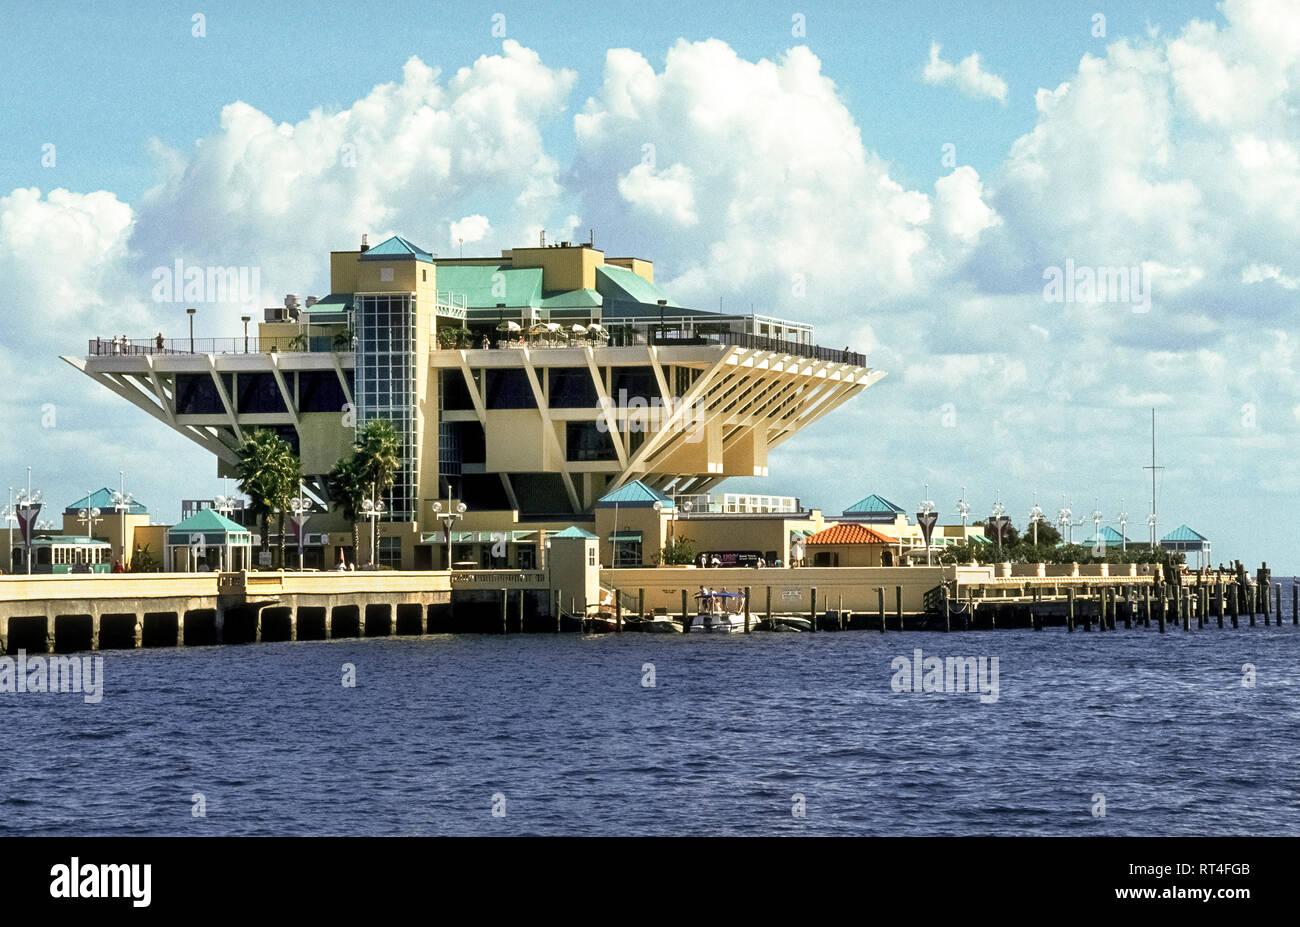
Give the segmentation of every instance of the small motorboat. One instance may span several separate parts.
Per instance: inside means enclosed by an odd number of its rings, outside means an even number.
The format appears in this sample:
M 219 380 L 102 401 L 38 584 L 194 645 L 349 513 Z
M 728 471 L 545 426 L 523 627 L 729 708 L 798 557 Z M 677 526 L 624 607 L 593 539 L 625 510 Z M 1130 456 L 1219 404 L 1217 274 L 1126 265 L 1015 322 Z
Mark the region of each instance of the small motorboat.
M 755 630 L 771 632 L 809 632 L 813 630 L 811 620 L 795 616 L 773 616 L 770 621 L 766 619 L 759 621 L 755 626 Z
M 744 632 L 746 623 L 744 594 L 703 589 L 695 597 L 698 601 L 698 611 L 689 628 L 689 632 L 727 633 Z M 750 616 L 751 628 L 756 622 L 754 617 Z

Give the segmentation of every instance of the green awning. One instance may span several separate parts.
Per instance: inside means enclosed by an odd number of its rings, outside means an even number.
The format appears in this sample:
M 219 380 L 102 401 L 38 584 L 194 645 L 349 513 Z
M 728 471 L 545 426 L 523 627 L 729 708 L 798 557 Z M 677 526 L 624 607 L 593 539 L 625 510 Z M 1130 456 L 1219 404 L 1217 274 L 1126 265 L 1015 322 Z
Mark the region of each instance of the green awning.
M 616 533 L 612 533 L 609 537 L 610 542 L 642 542 L 642 531 L 621 531 Z

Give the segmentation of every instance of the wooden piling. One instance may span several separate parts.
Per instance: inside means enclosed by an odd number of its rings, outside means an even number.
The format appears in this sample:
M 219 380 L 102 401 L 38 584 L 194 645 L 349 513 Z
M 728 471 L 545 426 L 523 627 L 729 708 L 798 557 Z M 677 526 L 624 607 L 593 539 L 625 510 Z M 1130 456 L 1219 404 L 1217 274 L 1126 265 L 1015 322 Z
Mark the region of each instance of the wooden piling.
M 1249 626 L 1254 627 L 1256 623 L 1257 599 L 1257 586 L 1248 586 L 1247 591 L 1247 606 L 1249 610 Z
M 1150 584 L 1144 587 L 1144 628 L 1150 628 L 1152 603 L 1151 588 Z
M 817 631 L 817 617 L 816 610 L 817 590 L 813 586 L 810 591 L 810 615 L 813 633 Z
M 1159 608 L 1158 629 L 1161 634 L 1166 633 L 1167 613 L 1166 593 L 1165 588 L 1163 585 L 1158 589 Z
M 690 626 L 688 608 L 688 591 L 685 589 L 681 589 L 681 609 L 683 632 L 688 631 Z
M 1239 585 L 1234 585 L 1229 596 L 1229 607 L 1232 626 L 1235 629 L 1239 627 L 1240 589 Z
M 877 587 L 878 599 L 879 625 L 879 631 L 883 634 L 886 630 L 885 601 L 885 592 L 884 587 Z
M 1067 631 L 1073 633 L 1074 629 L 1075 613 L 1075 590 L 1072 586 L 1067 589 Z
M 1218 628 L 1222 629 L 1224 625 L 1224 583 L 1220 577 L 1215 584 L 1215 612 Z
M 1300 578 L 1293 578 L 1292 595 L 1293 627 L 1300 624 Z
M 1278 627 L 1282 626 L 1283 611 L 1282 598 L 1282 588 L 1280 583 L 1274 585 L 1275 595 L 1275 606 L 1276 622 Z
M 644 606 L 645 600 L 645 593 L 644 588 L 638 588 L 638 621 L 645 621 L 645 610 Z
M 766 587 L 766 598 L 765 617 L 768 629 L 772 630 L 772 591 L 770 585 Z
M 508 604 L 508 590 L 504 588 L 501 591 L 501 626 L 502 634 L 508 634 L 508 618 L 507 614 Z
M 619 591 L 616 587 L 614 590 L 614 597 L 616 624 L 616 628 L 617 632 L 623 632 L 623 622 L 621 606 L 621 596 Z
M 524 628 L 525 598 L 525 591 L 521 589 L 520 591 L 518 607 L 518 620 L 519 632 L 523 634 Z
M 945 633 L 951 632 L 951 627 L 950 606 L 948 588 L 945 581 L 941 586 L 941 595 L 943 607 L 944 621 L 944 629 Z
M 843 631 L 844 629 L 843 594 L 841 593 L 838 600 L 837 619 L 838 630 Z
M 896 586 L 896 611 L 898 622 L 898 628 L 900 631 L 904 630 L 902 606 L 902 585 Z
M 743 603 L 744 613 L 744 631 L 746 634 L 751 633 L 750 608 L 751 587 L 745 585 L 744 590 L 744 599 Z

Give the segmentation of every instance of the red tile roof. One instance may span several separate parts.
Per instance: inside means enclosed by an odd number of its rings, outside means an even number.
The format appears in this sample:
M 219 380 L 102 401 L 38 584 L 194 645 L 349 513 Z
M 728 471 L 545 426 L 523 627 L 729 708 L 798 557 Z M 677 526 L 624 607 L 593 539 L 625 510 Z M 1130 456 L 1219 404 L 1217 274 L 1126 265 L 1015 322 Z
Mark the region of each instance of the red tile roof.
M 886 545 L 894 544 L 894 541 L 860 524 L 846 523 L 833 525 L 818 532 L 807 538 L 806 545 L 881 544 Z

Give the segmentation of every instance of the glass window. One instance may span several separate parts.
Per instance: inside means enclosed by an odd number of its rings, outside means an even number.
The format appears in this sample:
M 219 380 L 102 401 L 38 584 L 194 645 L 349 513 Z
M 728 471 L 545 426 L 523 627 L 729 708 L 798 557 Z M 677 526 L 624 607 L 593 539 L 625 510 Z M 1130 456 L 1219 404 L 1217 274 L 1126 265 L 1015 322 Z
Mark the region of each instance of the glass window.
M 242 372 L 238 375 L 236 411 L 240 413 L 281 413 L 287 411 L 283 396 L 272 373 L 256 373 Z
M 511 409 L 536 409 L 536 402 L 531 385 L 525 372 L 518 369 L 487 369 L 484 376 L 485 389 L 484 402 L 485 408 L 490 410 Z
M 595 408 L 598 404 L 598 395 L 589 370 L 585 366 L 572 368 L 552 368 L 549 372 L 549 405 L 553 408 Z
M 215 383 L 210 374 L 192 374 L 180 373 L 176 375 L 175 392 L 175 410 L 177 414 L 224 414 L 225 410 Z
M 602 430 L 598 422 L 567 422 L 566 427 L 566 459 L 572 461 L 602 461 L 617 460 L 617 455 L 609 430 Z
M 303 371 L 298 374 L 299 411 L 304 413 L 315 412 L 341 412 L 347 399 L 337 376 L 333 371 Z

